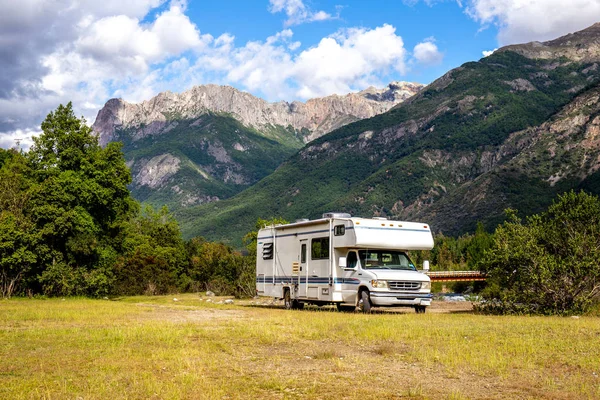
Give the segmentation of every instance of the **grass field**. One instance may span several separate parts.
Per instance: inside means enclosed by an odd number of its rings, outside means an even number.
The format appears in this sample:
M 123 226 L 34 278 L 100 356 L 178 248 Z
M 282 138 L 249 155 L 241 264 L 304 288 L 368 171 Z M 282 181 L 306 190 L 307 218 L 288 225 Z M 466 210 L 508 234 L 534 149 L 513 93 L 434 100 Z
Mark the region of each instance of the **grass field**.
M 17 299 L 0 301 L 0 399 L 247 399 L 328 398 L 503 399 L 600 399 L 600 317 L 565 318 L 551 317 L 493 317 L 442 309 L 437 304 L 426 314 L 384 312 L 371 315 L 350 314 L 318 309 L 295 311 L 243 302 L 230 305 L 207 303 L 194 294 L 176 297 L 135 297 L 116 300 L 62 299 L 39 300 Z

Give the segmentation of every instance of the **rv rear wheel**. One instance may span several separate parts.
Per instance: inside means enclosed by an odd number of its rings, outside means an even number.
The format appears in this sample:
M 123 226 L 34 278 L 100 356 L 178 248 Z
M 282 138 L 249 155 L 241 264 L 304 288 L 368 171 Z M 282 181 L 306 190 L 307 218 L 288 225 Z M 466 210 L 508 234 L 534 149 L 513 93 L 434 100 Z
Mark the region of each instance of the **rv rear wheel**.
M 285 309 L 289 309 L 288 310 L 293 308 L 293 304 L 291 299 L 290 290 L 288 289 L 284 289 L 284 303 Z
M 360 293 L 360 297 L 358 303 L 358 310 L 364 313 L 371 313 L 372 307 L 372 305 L 370 301 L 370 296 L 368 290 L 364 290 Z
M 292 300 L 292 309 L 295 309 L 300 310 L 304 308 L 304 303 L 297 300 Z

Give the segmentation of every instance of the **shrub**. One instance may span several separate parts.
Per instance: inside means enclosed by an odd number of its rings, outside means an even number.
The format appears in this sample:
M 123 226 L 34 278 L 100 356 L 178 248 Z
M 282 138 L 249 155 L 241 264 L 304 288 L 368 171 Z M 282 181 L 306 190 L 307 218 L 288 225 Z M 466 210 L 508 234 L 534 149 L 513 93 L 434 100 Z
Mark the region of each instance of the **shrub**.
M 598 298 L 600 290 L 600 201 L 597 197 L 582 192 L 576 193 L 572 191 L 562 195 L 550 206 L 546 212 L 528 217 L 525 224 L 518 219 L 514 211 L 508 210 L 509 220 L 497 228 L 491 250 L 487 251 L 482 267 L 488 274 L 489 285 L 484 294 L 488 301 L 479 307 L 484 312 L 503 313 L 567 314 L 588 312 Z

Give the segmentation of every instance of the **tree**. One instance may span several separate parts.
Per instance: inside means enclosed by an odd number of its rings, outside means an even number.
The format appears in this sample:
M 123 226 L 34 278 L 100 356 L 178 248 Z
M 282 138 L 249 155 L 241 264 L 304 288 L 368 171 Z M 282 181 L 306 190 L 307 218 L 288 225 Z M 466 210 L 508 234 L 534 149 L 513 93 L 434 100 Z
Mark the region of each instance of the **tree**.
M 177 223 L 165 206 L 157 212 L 147 204 L 137 216 L 126 223 L 123 239 L 122 252 L 117 261 L 115 269 L 116 281 L 114 288 L 115 293 L 127 295 L 132 295 L 145 293 L 150 295 L 167 293 L 175 291 L 181 286 L 182 275 L 185 269 L 187 257 L 185 246 Z
M 242 239 L 250 256 L 254 258 L 256 256 L 257 244 L 258 231 L 264 227 L 272 225 L 285 224 L 289 223 L 288 221 L 280 217 L 274 217 L 274 218 L 267 220 L 259 218 L 255 225 L 255 230 L 248 232 Z
M 491 301 L 484 304 L 484 310 L 495 312 L 519 312 L 549 314 L 560 314 L 581 313 L 589 309 L 600 293 L 600 209 L 600 200 L 596 197 L 583 192 L 576 193 L 572 191 L 559 196 L 545 213 L 528 217 L 525 224 L 516 217 L 516 212 L 508 210 L 509 220 L 497 228 L 491 249 L 487 252 L 483 264 L 484 269 L 488 274 L 489 287 L 484 295 Z
M 19 284 L 28 277 L 31 267 L 37 260 L 37 245 L 39 241 L 39 236 L 31 219 L 27 216 L 26 212 L 29 207 L 31 181 L 27 180 L 28 168 L 23 155 L 15 150 L 6 151 L 2 150 L 0 154 L 0 289 L 1 297 L 11 297 L 19 288 Z
M 99 145 L 97 137 L 83 119 L 75 116 L 70 103 L 65 106 L 60 105 L 55 111 L 50 113 L 42 124 L 42 134 L 34 140 L 34 144 L 27 155 L 33 182 L 31 193 L 29 215 L 40 235 L 41 245 L 34 271 L 39 278 L 40 290 L 53 295 L 66 295 L 79 294 L 100 295 L 107 294 L 114 278 L 112 269 L 121 245 L 123 224 L 133 216 L 137 209 L 136 202 L 131 198 L 127 185 L 132 181 L 119 144 L 110 142 L 104 149 Z

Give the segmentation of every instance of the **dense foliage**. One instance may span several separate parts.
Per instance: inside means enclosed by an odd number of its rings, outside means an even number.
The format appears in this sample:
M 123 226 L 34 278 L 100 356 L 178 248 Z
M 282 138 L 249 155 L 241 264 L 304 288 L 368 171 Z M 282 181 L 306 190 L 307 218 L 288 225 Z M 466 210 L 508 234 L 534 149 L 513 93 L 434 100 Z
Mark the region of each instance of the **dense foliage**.
M 142 209 L 131 196 L 128 188 L 131 178 L 119 143 L 110 143 L 103 149 L 98 143 L 98 139 L 84 121 L 75 116 L 70 103 L 50 113 L 42 124 L 42 132 L 28 153 L 0 149 L 0 296 L 7 297 L 16 294 L 64 296 L 69 295 L 99 296 L 129 294 L 156 294 L 187 290 L 211 289 L 224 294 L 253 295 L 247 283 L 240 281 L 240 276 L 248 277 L 249 261 L 230 247 L 196 238 L 186 243 L 182 238 L 178 224 L 165 208 L 157 212 L 148 206 Z
M 514 312 L 549 314 L 567 314 L 587 311 L 600 294 L 600 199 L 584 192 L 576 193 L 572 191 L 559 196 L 546 212 L 528 217 L 524 223 L 516 217 L 515 212 L 510 212 L 510 219 L 496 230 L 491 249 L 487 253 L 481 265 L 489 275 L 489 285 L 484 295 L 490 300 L 481 306 L 484 311 L 501 313 Z

